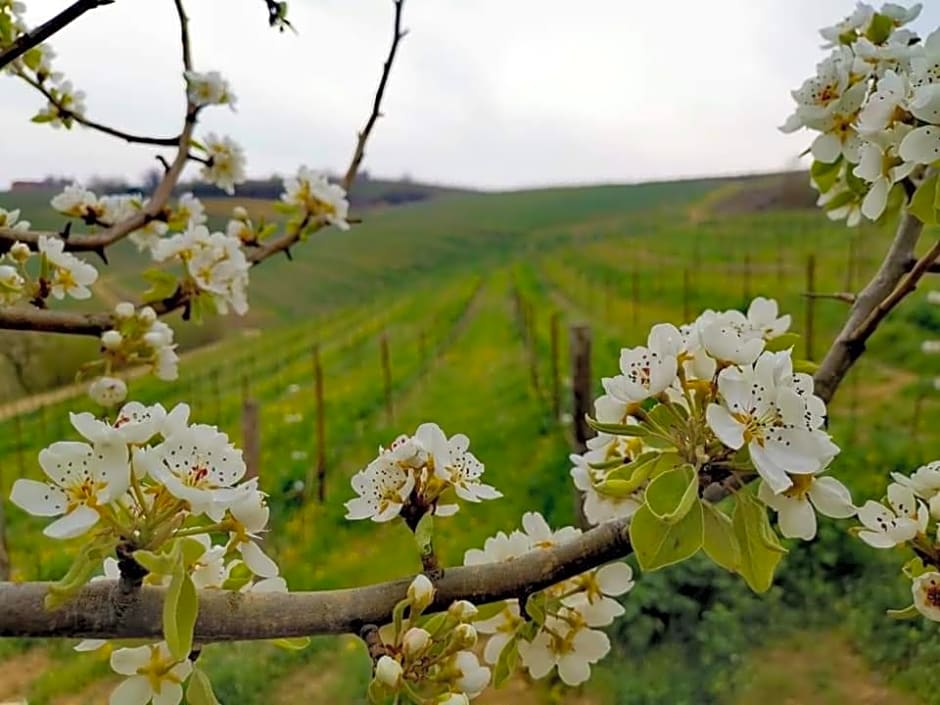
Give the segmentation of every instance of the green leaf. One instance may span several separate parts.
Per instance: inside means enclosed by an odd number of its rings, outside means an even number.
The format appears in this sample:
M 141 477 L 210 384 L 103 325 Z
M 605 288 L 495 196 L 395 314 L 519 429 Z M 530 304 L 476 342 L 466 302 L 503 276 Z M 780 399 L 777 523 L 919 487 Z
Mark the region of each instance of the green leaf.
M 474 621 L 485 621 L 495 617 L 503 612 L 506 608 L 506 604 L 504 601 L 500 601 L 479 606 Z
M 163 614 L 164 636 L 171 654 L 177 659 L 182 660 L 187 658 L 192 650 L 194 628 L 198 611 L 198 598 L 195 587 L 180 557 L 164 601 Z
M 689 512 L 698 499 L 698 477 L 691 465 L 685 465 L 660 474 L 652 481 L 646 490 L 646 504 L 656 518 L 669 525 L 674 525 L 684 518 Z
M 905 564 L 902 569 L 903 574 L 911 580 L 913 580 L 926 572 L 930 572 L 934 569 L 925 565 L 921 558 L 917 557 L 914 557 Z
M 222 586 L 222 590 L 237 591 L 254 580 L 254 576 L 243 562 L 237 562 L 232 569 Z
M 827 193 L 835 184 L 838 180 L 842 162 L 841 158 L 832 163 L 828 163 L 817 161 L 813 161 L 810 172 L 812 179 L 819 189 L 821 193 Z
M 493 679 L 493 685 L 497 688 L 501 686 L 512 676 L 516 669 L 518 660 L 518 636 L 514 635 L 506 644 L 501 651 L 494 668 Z
M 639 424 L 621 424 L 605 423 L 599 422 L 587 416 L 587 423 L 595 430 L 601 433 L 620 436 L 642 437 L 648 434 L 648 430 Z
M 186 699 L 187 705 L 221 705 L 215 696 L 211 684 L 207 675 L 200 668 L 194 668 L 191 674 L 186 692 Z
M 299 651 L 308 647 L 311 642 L 310 637 L 299 637 L 295 638 L 283 638 L 271 640 L 272 644 L 280 648 L 291 651 Z
M 793 360 L 793 369 L 795 373 L 801 373 L 814 374 L 819 368 L 819 364 L 808 360 Z
M 645 482 L 646 478 L 644 477 L 641 482 L 637 483 L 630 480 L 616 479 L 608 479 L 597 485 L 595 485 L 595 489 L 601 494 L 612 497 L 621 499 L 629 497 L 636 492 L 639 487 Z
M 908 620 L 918 618 L 920 617 L 920 613 L 913 603 L 907 607 L 902 609 L 892 609 L 886 610 L 886 614 L 893 619 L 900 620 Z
M 422 516 L 415 528 L 414 534 L 417 545 L 421 555 L 429 555 L 433 550 L 433 516 L 430 511 Z
M 770 525 L 765 506 L 745 491 L 739 491 L 736 496 L 736 505 L 732 519 L 734 531 L 740 547 L 741 557 L 739 572 L 751 588 L 758 593 L 766 592 L 772 584 L 776 567 L 786 552 Z
M 848 190 L 838 194 L 828 201 L 822 206 L 825 211 L 831 211 L 840 208 L 857 200 L 857 196 L 852 191 Z
M 632 518 L 629 531 L 632 544 L 637 556 L 641 568 L 645 571 L 651 571 L 680 562 L 694 555 L 703 545 L 703 510 L 700 502 L 695 502 L 691 510 L 678 523 L 668 524 L 658 519 L 647 506 L 641 507 Z
M 883 44 L 889 37 L 895 28 L 894 19 L 880 13 L 875 13 L 872 18 L 864 35 L 873 43 L 877 45 Z
M 179 555 L 170 553 L 166 551 L 155 552 L 144 550 L 138 550 L 133 553 L 133 557 L 137 562 L 151 573 L 155 575 L 172 575 L 175 569 L 176 564 L 179 559 Z
M 588 464 L 592 469 L 603 470 L 612 470 L 616 468 L 627 468 L 631 463 L 624 463 L 623 459 L 621 456 L 604 461 L 594 462 Z
M 845 172 L 846 182 L 851 193 L 856 197 L 851 200 L 855 200 L 867 194 L 871 187 L 869 183 L 860 177 L 854 174 L 854 167 L 847 165 Z M 827 205 L 826 210 L 832 210 Z
M 51 122 L 55 119 L 55 116 L 51 114 L 37 114 L 31 118 L 31 122 L 39 124 Z
M 765 350 L 771 352 L 779 352 L 796 346 L 801 341 L 801 336 L 795 333 L 790 332 L 775 337 L 767 341 L 765 345 Z
M 940 179 L 938 174 L 934 174 L 922 182 L 915 191 L 908 207 L 909 212 L 915 216 L 925 224 L 937 224 L 940 219 L 936 203 L 937 197 L 937 190 L 940 185 Z
M 22 59 L 23 62 L 31 71 L 36 72 L 41 65 L 43 53 L 41 49 L 36 46 L 23 54 Z
M 525 613 L 529 615 L 536 624 L 541 625 L 545 624 L 546 618 L 546 612 L 543 604 L 544 598 L 544 593 L 537 593 L 528 597 L 524 606 Z
M 704 507 L 704 538 L 703 547 L 706 554 L 713 562 L 731 572 L 737 572 L 740 566 L 741 558 L 741 550 L 730 518 L 723 512 L 712 504 L 705 502 Z
M 142 272 L 142 277 L 151 285 L 143 294 L 142 298 L 145 303 L 150 303 L 170 297 L 175 291 L 177 287 L 177 276 L 165 270 L 155 268 L 151 268 Z

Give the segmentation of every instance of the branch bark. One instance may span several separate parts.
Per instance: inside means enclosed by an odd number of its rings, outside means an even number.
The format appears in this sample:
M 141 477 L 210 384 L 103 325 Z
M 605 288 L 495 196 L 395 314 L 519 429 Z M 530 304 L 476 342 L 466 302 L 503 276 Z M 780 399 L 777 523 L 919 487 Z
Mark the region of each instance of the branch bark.
M 217 590 L 200 590 L 200 607 L 194 640 L 200 644 L 219 641 L 283 638 L 316 634 L 358 633 L 364 625 L 390 623 L 394 605 L 405 596 L 411 577 L 359 588 L 316 592 L 274 593 L 236 593 Z M 144 587 L 133 597 L 122 596 L 121 610 L 115 609 L 118 581 L 97 581 L 86 586 L 73 602 L 56 611 L 48 611 L 43 605 L 48 583 L 0 583 L 0 637 L 160 638 L 162 631 L 162 610 L 165 588 Z M 542 589 L 593 567 L 627 555 L 630 549 L 625 520 L 616 520 L 600 526 L 567 543 L 545 550 L 537 550 L 505 563 L 447 569 L 439 582 L 432 610 L 445 610 L 454 600 L 465 599 L 482 604 Z
M 111 4 L 116 0 L 79 0 L 34 30 L 24 33 L 19 37 L 5 50 L 0 55 L 0 69 L 2 69 L 31 49 L 45 41 L 53 35 L 73 22 L 89 11 L 105 5 Z
M 914 251 L 923 229 L 923 223 L 906 211 L 901 217 L 895 237 L 880 267 L 872 279 L 857 296 L 850 310 L 847 320 L 823 359 L 815 376 L 816 394 L 828 403 L 833 397 L 839 385 L 854 363 L 864 351 L 867 340 L 874 332 L 883 315 L 871 326 L 863 325 L 879 307 L 883 306 L 901 282 L 908 269 L 908 261 L 914 257 Z M 899 298 L 889 303 L 885 314 L 899 302 Z M 924 272 L 920 272 L 914 284 Z

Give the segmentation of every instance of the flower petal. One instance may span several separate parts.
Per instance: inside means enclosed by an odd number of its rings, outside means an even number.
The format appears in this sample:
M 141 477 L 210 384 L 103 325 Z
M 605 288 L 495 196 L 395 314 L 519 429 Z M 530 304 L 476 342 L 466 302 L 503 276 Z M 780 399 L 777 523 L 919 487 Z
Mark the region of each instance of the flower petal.
M 849 490 L 840 482 L 832 477 L 816 477 L 809 490 L 809 496 L 819 513 L 832 518 L 847 518 L 856 514 L 857 510 L 853 503 Z
M 97 523 L 100 517 L 97 511 L 87 506 L 83 505 L 78 507 L 68 514 L 46 527 L 43 532 L 46 536 L 56 539 L 66 539 L 80 536 Z
M 67 495 L 59 488 L 49 484 L 26 479 L 18 479 L 13 486 L 10 498 L 15 505 L 35 516 L 58 516 L 65 512 L 68 501 Z
M 146 677 L 135 675 L 122 682 L 112 693 L 109 701 L 110 705 L 144 705 L 150 702 L 153 692 Z

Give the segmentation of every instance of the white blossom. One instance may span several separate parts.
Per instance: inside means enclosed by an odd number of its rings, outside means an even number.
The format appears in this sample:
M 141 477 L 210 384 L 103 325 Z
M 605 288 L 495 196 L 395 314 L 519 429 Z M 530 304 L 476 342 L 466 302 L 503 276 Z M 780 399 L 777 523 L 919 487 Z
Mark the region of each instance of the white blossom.
M 940 573 L 933 571 L 921 574 L 912 581 L 912 595 L 915 608 L 925 617 L 931 621 L 940 622 Z
M 798 538 L 809 541 L 815 537 L 817 529 L 816 512 L 832 518 L 847 518 L 853 516 L 858 511 L 853 504 L 850 492 L 840 481 L 828 476 L 821 476 L 816 474 L 791 475 L 792 487 L 776 495 L 767 483 L 761 482 L 758 491 L 759 499 L 777 512 L 780 531 L 786 538 Z
M 540 679 L 546 676 L 556 667 L 561 681 L 570 686 L 576 686 L 590 679 L 591 665 L 604 657 L 610 650 L 610 641 L 603 632 L 588 628 L 586 624 L 578 620 L 575 613 L 570 619 L 562 619 L 551 617 L 546 620 L 546 629 L 541 630 L 532 641 L 520 640 L 518 647 L 522 663 L 526 667 L 533 678 Z
M 913 490 L 909 487 L 892 482 L 887 489 L 888 506 L 871 500 L 867 501 L 858 511 L 858 518 L 866 529 L 859 531 L 859 538 L 874 548 L 890 548 L 910 540 L 926 530 L 929 517 L 927 508 L 915 498 Z
M 65 243 L 61 238 L 40 235 L 38 243 L 39 251 L 44 255 L 48 263 L 50 278 L 49 282 L 50 292 L 56 299 L 64 299 L 67 295 L 77 299 L 88 299 L 91 295 L 90 286 L 97 280 L 98 272 L 93 266 L 64 251 Z
M 126 446 L 114 445 L 93 446 L 76 442 L 56 442 L 39 452 L 39 463 L 48 480 L 43 482 L 19 478 L 12 487 L 11 502 L 35 516 L 62 517 L 45 528 L 44 533 L 51 538 L 64 539 L 82 535 L 99 521 L 101 507 L 121 497 L 130 486 L 130 471 Z
M 56 210 L 65 215 L 85 219 L 95 219 L 104 212 L 103 208 L 94 192 L 86 189 L 79 184 L 73 183 L 65 188 L 62 193 L 58 194 L 51 199 L 50 204 Z
M 20 232 L 28 230 L 31 222 L 23 220 L 19 220 L 20 210 L 7 210 L 0 207 L 0 228 L 7 229 Z
M 324 174 L 313 171 L 306 167 L 301 167 L 296 176 L 285 180 L 284 185 L 285 191 L 281 197 L 284 202 L 302 208 L 311 215 L 322 217 L 328 222 L 346 231 L 349 227 L 347 219 L 349 206 L 345 190 L 339 185 L 330 183 Z
M 229 137 L 220 138 L 212 133 L 205 138 L 205 145 L 208 162 L 201 171 L 202 178 L 218 187 L 230 195 L 234 194 L 235 185 L 245 182 L 245 160 L 242 148 Z
M 110 660 L 111 668 L 117 673 L 128 677 L 113 692 L 109 700 L 110 705 L 145 705 L 151 702 L 155 705 L 177 705 L 182 701 L 183 693 L 182 684 L 189 676 L 192 671 L 192 664 L 188 659 L 178 660 L 172 656 L 166 643 L 162 642 L 154 645 L 119 649 L 113 652 Z
M 183 73 L 187 82 L 189 99 L 195 106 L 222 105 L 229 105 L 233 111 L 237 99 L 232 92 L 227 81 L 216 71 L 201 73 L 193 71 L 187 71 Z
M 794 485 L 788 474 L 816 473 L 838 452 L 838 448 L 820 428 L 823 422 L 817 402 L 810 401 L 811 393 L 795 388 L 792 369 L 788 380 L 779 370 L 780 360 L 790 359 L 786 350 L 781 357 L 767 352 L 761 356 L 753 367 L 740 368 L 728 367 L 719 374 L 718 387 L 721 403 L 711 403 L 705 411 L 708 424 L 722 443 L 735 450 L 747 446 L 749 455 L 757 471 L 773 492 L 779 493 Z
M 648 337 L 647 346 L 623 349 L 620 356 L 620 366 L 621 374 L 615 377 L 603 379 L 602 383 L 607 394 L 618 401 L 629 404 L 639 402 L 649 397 L 655 396 L 666 390 L 675 380 L 678 366 L 677 357 L 681 343 L 681 334 L 674 326 L 667 324 L 659 324 L 652 329 Z

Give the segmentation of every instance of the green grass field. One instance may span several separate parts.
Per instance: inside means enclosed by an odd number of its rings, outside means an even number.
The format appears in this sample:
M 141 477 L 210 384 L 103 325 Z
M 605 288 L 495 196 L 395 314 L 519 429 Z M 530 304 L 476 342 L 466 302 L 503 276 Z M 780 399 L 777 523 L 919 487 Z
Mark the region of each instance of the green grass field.
M 189 354 L 174 385 L 145 378 L 132 382 L 132 395 L 144 401 L 191 401 L 196 419 L 218 424 L 238 440 L 244 384 L 261 404 L 262 482 L 273 508 L 270 545 L 293 589 L 332 588 L 397 577 L 419 568 L 405 527 L 345 522 L 342 504 L 351 494 L 347 480 L 384 443 L 432 419 L 450 433 L 465 432 L 505 499 L 465 508 L 440 526 L 438 542 L 445 563 L 460 563 L 463 551 L 499 530 L 511 530 L 524 510 L 540 509 L 554 525 L 572 522 L 573 504 L 568 471 L 568 427 L 551 416 L 550 320 L 557 318 L 564 341 L 568 324 L 587 322 L 592 326 L 594 379 L 615 373 L 619 348 L 640 343 L 653 322 L 682 322 L 705 308 L 738 307 L 757 294 L 775 296 L 801 332 L 806 324 L 806 258 L 815 256 L 817 291 L 839 291 L 858 287 L 873 270 L 891 235 L 872 226 L 852 232 L 811 210 L 713 215 L 708 206 L 713 181 L 447 196 L 420 204 L 369 211 L 350 233 L 324 231 L 294 251 L 294 261 L 271 260 L 252 272 L 252 311 L 245 321 L 211 321 L 202 336 L 223 341 Z M 940 702 L 932 626 L 888 621 L 882 608 L 903 605 L 905 585 L 894 577 L 900 555 L 874 555 L 845 534 L 846 524 L 826 523 L 813 547 L 793 545 L 777 586 L 766 597 L 752 597 L 739 581 L 700 561 L 644 577 L 625 601 L 628 613 L 612 630 L 616 648 L 583 693 L 518 681 L 478 702 L 518 704 L 560 702 L 625 705 L 852 702 L 848 681 L 887 705 Z M 940 404 L 929 384 L 940 372 L 940 358 L 921 355 L 920 341 L 940 334 L 940 310 L 917 292 L 879 332 L 833 403 L 831 432 L 844 451 L 832 469 L 861 500 L 881 492 L 888 470 L 910 468 L 938 454 Z M 209 646 L 203 655 L 223 705 L 280 705 L 299 701 L 362 703 L 368 658 L 354 639 L 320 639 L 299 655 L 253 644 Z M 104 703 L 110 681 L 104 656 L 71 654 L 68 644 L 0 642 L 0 699 L 28 696 L 30 705 Z M 37 476 L 36 453 L 45 443 L 68 436 L 67 411 L 86 407 L 79 396 L 0 421 L 0 489 L 5 497 L 17 475 Z M 75 545 L 57 545 L 41 537 L 41 523 L 7 504 L 9 540 L 16 579 L 57 578 Z M 307 480 L 316 456 L 311 348 L 320 344 L 325 381 L 328 477 L 326 503 L 300 502 L 285 490 L 296 480 Z M 136 253 L 127 246 L 116 253 L 98 291 L 115 299 L 134 294 Z M 839 301 L 816 302 L 811 354 L 820 358 L 846 310 Z M 383 333 L 390 343 L 393 420 L 387 415 L 379 346 Z M 60 227 L 39 200 L 22 206 L 37 227 Z M 517 298 L 534 310 L 532 343 L 522 335 Z M 775 686 L 789 674 L 815 685 L 802 689 Z M 562 399 L 567 399 L 568 356 L 562 345 Z M 231 202 L 209 203 L 214 218 L 223 218 Z M 797 657 L 811 641 L 819 658 Z

